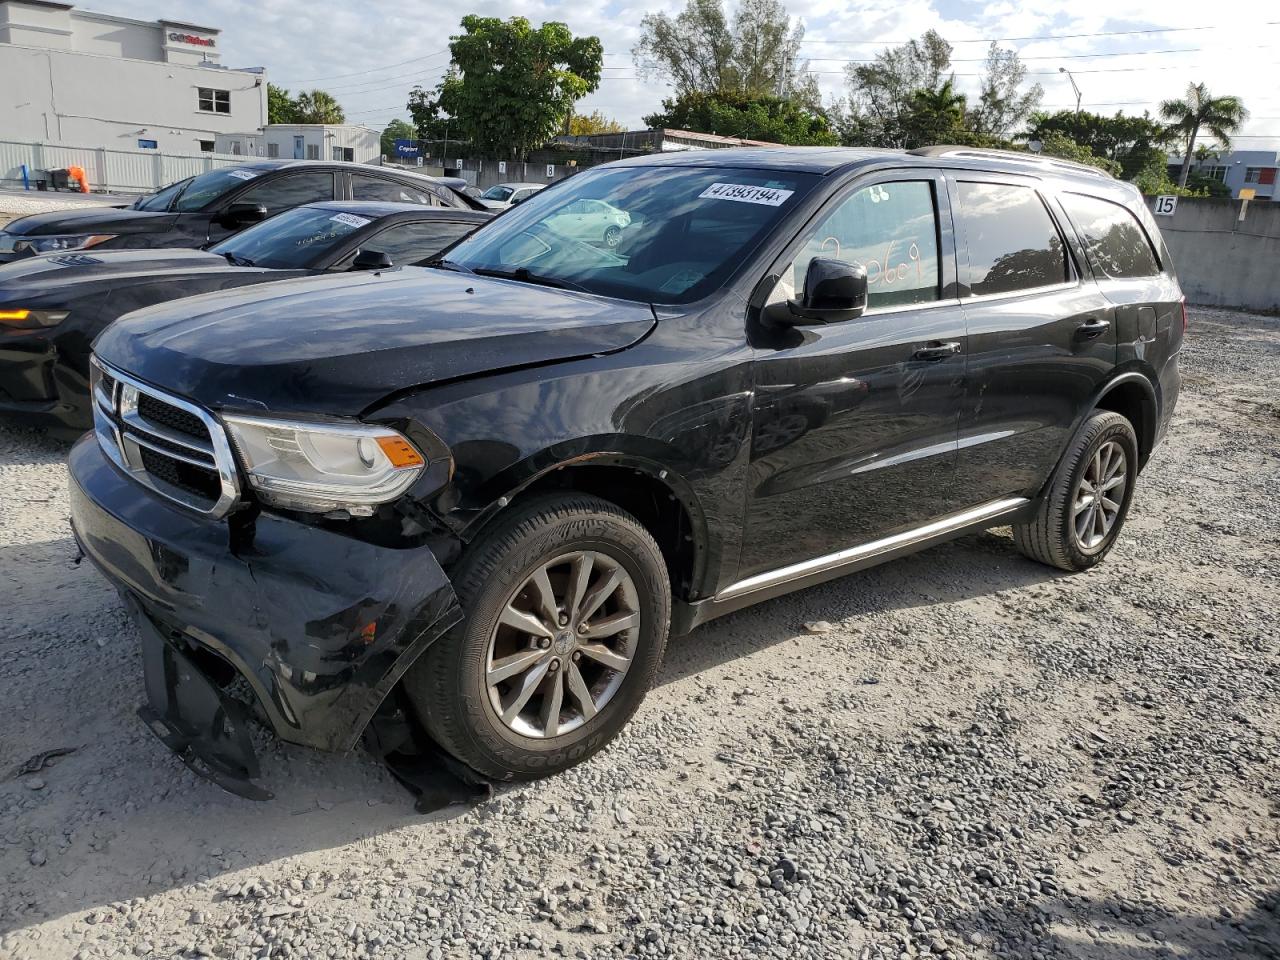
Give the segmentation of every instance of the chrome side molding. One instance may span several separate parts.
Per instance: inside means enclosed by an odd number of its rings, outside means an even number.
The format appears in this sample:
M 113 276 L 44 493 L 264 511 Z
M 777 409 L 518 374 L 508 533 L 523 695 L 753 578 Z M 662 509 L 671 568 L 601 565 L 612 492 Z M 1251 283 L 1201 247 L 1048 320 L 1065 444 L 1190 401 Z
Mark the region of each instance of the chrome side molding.
M 1009 498 L 988 503 L 938 520 L 917 528 L 830 554 L 762 573 L 734 583 L 717 593 L 712 602 L 717 603 L 786 584 L 848 565 L 852 565 L 878 555 L 944 536 L 950 532 L 988 520 L 992 520 L 1018 509 L 1030 501 L 1025 498 Z

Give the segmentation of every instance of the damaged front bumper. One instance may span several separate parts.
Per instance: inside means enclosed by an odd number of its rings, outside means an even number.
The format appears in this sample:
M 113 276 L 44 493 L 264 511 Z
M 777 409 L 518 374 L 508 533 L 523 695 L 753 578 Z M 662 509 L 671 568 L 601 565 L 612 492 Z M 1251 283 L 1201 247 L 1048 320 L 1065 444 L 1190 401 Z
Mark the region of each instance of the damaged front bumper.
M 151 729 L 198 773 L 239 794 L 259 799 L 270 795 L 254 783 L 258 770 L 240 706 L 227 692 L 237 676 L 244 679 L 271 728 L 285 741 L 341 752 L 355 745 L 381 702 L 425 648 L 461 619 L 461 611 L 447 576 L 428 546 L 399 549 L 364 542 L 323 528 L 264 512 L 234 535 L 228 523 L 201 517 L 163 500 L 124 475 L 105 457 L 93 436 L 85 436 L 70 453 L 72 527 L 83 552 L 124 594 L 142 631 L 149 705 L 141 712 Z

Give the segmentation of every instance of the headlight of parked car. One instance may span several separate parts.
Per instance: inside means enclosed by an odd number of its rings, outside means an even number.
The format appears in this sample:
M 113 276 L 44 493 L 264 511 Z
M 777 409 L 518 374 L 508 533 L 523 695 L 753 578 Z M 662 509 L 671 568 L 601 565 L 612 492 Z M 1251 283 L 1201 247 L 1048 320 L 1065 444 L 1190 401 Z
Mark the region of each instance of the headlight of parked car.
M 390 428 L 363 424 L 312 423 L 233 416 L 223 417 L 247 471 L 251 484 L 262 501 L 282 508 L 310 512 L 345 510 L 353 514 L 370 515 L 374 506 L 394 499 L 406 491 L 426 466 L 424 457 L 405 437 Z
M 52 236 L 13 237 L 13 252 L 25 252 L 42 253 L 86 249 L 96 246 L 113 239 L 117 235 L 56 235 Z
M 22 308 L 0 308 L 0 323 L 10 327 L 16 327 L 22 329 L 35 329 L 53 327 L 65 319 L 69 315 L 68 311 L 50 310 L 34 310 Z

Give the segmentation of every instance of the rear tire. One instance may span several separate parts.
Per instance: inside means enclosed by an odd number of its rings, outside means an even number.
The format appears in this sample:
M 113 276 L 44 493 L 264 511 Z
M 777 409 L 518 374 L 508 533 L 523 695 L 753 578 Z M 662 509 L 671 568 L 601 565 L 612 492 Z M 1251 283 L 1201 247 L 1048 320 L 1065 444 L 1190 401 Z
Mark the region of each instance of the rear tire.
M 669 629 L 671 597 L 665 560 L 653 538 L 634 517 L 609 502 L 589 495 L 540 496 L 513 508 L 479 536 L 451 572 L 453 584 L 467 618 L 429 648 L 405 675 L 405 691 L 433 738 L 451 754 L 485 776 L 497 780 L 526 780 L 554 774 L 586 759 L 609 743 L 639 707 L 660 667 Z
M 611 249 L 617 246 L 621 237 L 621 228 L 615 225 L 611 225 L 604 231 L 603 240 L 606 247 Z
M 1033 519 L 1013 526 L 1014 545 L 1028 558 L 1067 571 L 1082 571 L 1099 563 L 1112 549 L 1126 518 L 1135 487 L 1138 457 L 1137 439 L 1131 424 L 1123 415 L 1108 411 L 1096 411 L 1080 427 L 1055 473 Z

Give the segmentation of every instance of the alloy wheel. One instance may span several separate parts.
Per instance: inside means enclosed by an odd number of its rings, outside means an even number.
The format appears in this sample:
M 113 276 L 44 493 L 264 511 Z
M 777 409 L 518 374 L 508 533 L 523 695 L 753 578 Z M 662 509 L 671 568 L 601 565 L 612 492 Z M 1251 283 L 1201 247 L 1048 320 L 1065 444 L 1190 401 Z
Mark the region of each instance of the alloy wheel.
M 1086 552 L 1100 549 L 1105 543 L 1119 516 L 1124 499 L 1128 476 L 1126 455 L 1122 446 L 1115 441 L 1107 441 L 1095 451 L 1077 485 L 1072 504 L 1072 525 L 1078 546 Z
M 556 557 L 538 567 L 506 600 L 490 638 L 486 664 L 486 682 L 490 706 L 501 723 L 519 735 L 534 738 L 550 738 L 569 733 L 593 719 L 614 698 L 633 661 L 640 628 L 639 597 L 633 580 L 620 563 L 600 552 L 578 551 Z

